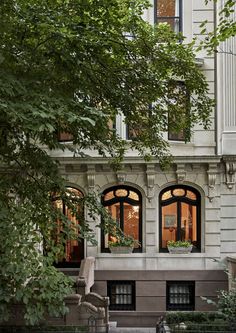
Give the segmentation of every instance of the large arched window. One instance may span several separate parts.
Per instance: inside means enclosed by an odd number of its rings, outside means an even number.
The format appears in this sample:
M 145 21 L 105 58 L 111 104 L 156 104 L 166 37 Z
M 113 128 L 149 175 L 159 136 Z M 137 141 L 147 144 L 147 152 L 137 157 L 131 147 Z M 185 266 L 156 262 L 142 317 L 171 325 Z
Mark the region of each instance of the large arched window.
M 58 267 L 79 267 L 82 259 L 84 258 L 84 242 L 82 239 L 76 238 L 78 239 L 70 239 L 65 242 L 64 247 L 64 256 L 57 261 L 56 265 Z M 71 221 L 71 228 L 74 228 L 74 232 L 78 232 L 78 226 L 79 222 L 77 219 L 68 208 L 62 200 L 56 200 L 55 203 L 56 207 Z M 82 192 L 77 189 L 69 187 L 66 189 L 71 192 L 76 196 L 80 197 L 84 197 L 83 196 Z M 60 221 L 58 221 L 58 226 L 57 235 L 59 234 L 58 233 L 62 232 L 61 225 Z
M 122 185 L 124 186 L 116 186 L 108 189 L 103 192 L 102 198 L 102 202 L 103 206 L 107 208 L 113 218 L 125 234 L 130 235 L 135 239 L 140 242 L 141 246 L 134 249 L 134 252 L 142 252 L 142 204 L 141 195 L 139 191 L 129 186 Z M 104 234 L 102 231 L 101 243 L 103 252 L 109 252 L 108 246 L 108 242 L 110 238 L 109 234 Z
M 194 246 L 192 251 L 200 251 L 201 247 L 201 242 L 200 237 L 201 233 L 200 214 L 200 195 L 198 191 L 192 187 L 180 185 L 175 185 L 162 190 L 160 194 L 160 250 L 164 250 L 167 249 L 167 242 L 170 240 L 189 240 Z

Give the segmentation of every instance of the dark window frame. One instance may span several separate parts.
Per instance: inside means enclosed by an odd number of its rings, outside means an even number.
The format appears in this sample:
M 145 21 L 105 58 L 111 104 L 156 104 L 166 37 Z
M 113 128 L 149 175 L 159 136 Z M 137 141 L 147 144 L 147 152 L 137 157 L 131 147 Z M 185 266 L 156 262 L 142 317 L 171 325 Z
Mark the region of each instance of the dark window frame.
M 107 294 L 110 300 L 109 309 L 111 311 L 135 311 L 136 309 L 136 301 L 135 303 L 136 297 L 136 290 L 135 281 L 119 280 L 110 280 L 112 281 L 107 281 Z M 131 294 L 119 293 L 121 294 L 116 293 L 112 293 L 112 287 L 118 285 L 131 285 Z M 123 295 L 131 296 L 131 303 L 129 304 L 114 304 L 112 303 L 113 297 L 111 296 L 119 296 L 117 295 L 125 296 Z
M 183 30 L 183 11 L 182 0 L 179 0 L 179 16 L 164 16 L 158 17 L 157 14 L 157 4 L 159 0 L 154 0 L 154 23 L 157 24 L 158 24 L 158 20 L 159 22 L 163 22 L 165 20 L 175 19 L 179 19 L 179 22 L 178 26 L 179 26 L 178 32 L 182 32 Z
M 78 261 L 76 262 L 67 262 L 64 257 L 62 261 L 59 261 L 55 263 L 54 262 L 54 266 L 58 268 L 79 268 L 81 264 L 81 262 L 84 258 L 85 251 L 84 250 L 84 241 L 83 239 L 79 239 L 79 236 L 77 241 L 81 243 L 80 246 L 82 250 L 82 252 Z M 68 189 L 71 189 L 69 188 L 79 191 L 84 197 L 84 193 L 79 189 L 75 187 L 71 186 L 67 186 Z M 66 214 L 66 209 L 67 209 L 65 204 L 62 200 L 62 211 L 65 216 Z M 66 246 L 65 244 L 64 247 Z
M 169 311 L 194 311 L 195 309 L 195 281 L 166 281 L 166 310 Z M 170 293 L 170 287 L 174 285 L 181 286 L 188 286 L 189 290 L 190 302 L 189 304 L 185 303 L 170 303 L 171 294 Z M 176 294 L 172 294 L 177 299 L 185 294 L 177 293 Z
M 137 202 L 135 202 L 131 199 L 126 197 L 119 197 L 119 200 L 116 198 L 106 201 L 106 205 L 104 199 L 105 195 L 109 192 L 118 190 L 119 189 L 124 189 L 128 191 L 132 191 L 136 193 L 139 197 L 139 205 L 138 203 L 139 209 L 139 237 L 138 242 L 139 240 L 140 245 L 138 248 L 134 248 L 133 252 L 142 252 L 142 196 L 140 192 L 135 188 L 131 186 L 125 185 L 119 185 L 111 187 L 110 187 L 103 191 L 102 195 L 102 199 L 101 202 L 104 207 L 110 206 L 115 203 L 120 202 L 122 205 L 120 205 L 120 217 L 121 215 L 120 223 L 120 227 L 123 231 L 124 225 L 124 220 L 121 218 L 124 216 L 123 205 L 124 201 L 132 205 L 134 202 L 136 207 L 137 206 Z M 101 251 L 109 253 L 110 252 L 109 248 L 105 248 L 105 237 L 104 232 L 105 231 L 101 230 Z
M 164 207 L 175 202 L 177 202 L 177 240 L 181 240 L 181 202 L 182 202 L 196 206 L 196 211 L 197 217 L 196 215 L 197 235 L 197 241 L 194 247 L 193 248 L 192 252 L 201 252 L 201 196 L 198 190 L 190 186 L 184 185 L 173 185 L 165 188 L 160 192 L 159 197 L 159 248 L 160 252 L 168 252 L 168 249 L 162 247 L 162 207 Z M 175 189 L 183 189 L 186 191 L 188 190 L 193 192 L 196 196 L 196 200 L 194 205 L 192 200 L 185 197 L 186 196 L 173 197 L 162 202 L 161 198 L 164 193 L 170 190 L 174 190 Z

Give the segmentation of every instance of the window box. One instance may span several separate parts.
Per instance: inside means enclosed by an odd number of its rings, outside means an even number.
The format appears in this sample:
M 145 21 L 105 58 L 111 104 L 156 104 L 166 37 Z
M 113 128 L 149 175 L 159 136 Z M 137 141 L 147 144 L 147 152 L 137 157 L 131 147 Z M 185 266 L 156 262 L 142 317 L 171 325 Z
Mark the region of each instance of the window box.
M 109 248 L 112 254 L 129 254 L 133 252 L 134 247 L 126 246 L 110 246 Z
M 193 245 L 192 247 L 192 245 L 188 247 L 174 247 L 168 246 L 168 250 L 170 254 L 187 254 L 191 253 Z
M 168 241 L 167 244 L 168 251 L 172 254 L 187 254 L 191 252 L 192 250 L 193 245 L 188 241 Z

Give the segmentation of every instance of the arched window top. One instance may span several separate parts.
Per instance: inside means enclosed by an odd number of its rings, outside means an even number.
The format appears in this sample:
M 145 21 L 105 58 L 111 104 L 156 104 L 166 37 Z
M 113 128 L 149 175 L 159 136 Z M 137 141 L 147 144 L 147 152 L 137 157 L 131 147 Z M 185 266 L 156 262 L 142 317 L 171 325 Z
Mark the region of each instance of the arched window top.
M 193 251 L 200 251 L 201 247 L 201 197 L 199 192 L 194 187 L 183 185 L 172 185 L 162 190 L 159 197 L 160 207 L 160 250 L 163 251 L 167 250 L 167 245 L 168 241 L 190 241 L 193 245 Z
M 179 185 L 174 185 L 172 186 L 167 188 L 161 191 L 160 198 L 162 203 L 166 202 L 164 201 L 175 200 L 173 201 L 185 199 L 193 202 L 197 202 L 200 197 L 200 196 L 199 192 L 195 189 L 189 186 Z
M 106 208 L 122 231 L 127 235 L 131 236 L 139 242 L 141 246 L 134 249 L 134 252 L 142 252 L 142 197 L 140 192 L 136 189 L 130 186 L 124 185 L 118 185 L 107 189 L 103 192 L 102 197 L 102 205 Z M 109 252 L 108 245 L 111 235 L 102 233 L 101 242 L 102 252 Z
M 141 195 L 139 191 L 134 188 L 129 186 L 122 185 L 120 186 L 115 186 L 104 191 L 103 194 L 102 201 L 105 206 L 110 200 L 117 201 L 125 200 L 124 201 L 130 200 L 135 201 L 138 203 L 139 203 L 141 199 Z

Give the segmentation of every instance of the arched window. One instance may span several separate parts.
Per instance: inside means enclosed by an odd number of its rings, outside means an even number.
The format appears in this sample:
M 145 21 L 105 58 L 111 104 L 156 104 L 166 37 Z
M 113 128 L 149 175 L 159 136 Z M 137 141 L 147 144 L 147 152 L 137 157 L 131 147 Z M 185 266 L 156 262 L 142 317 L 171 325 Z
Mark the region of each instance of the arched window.
M 140 242 L 141 246 L 134 249 L 134 252 L 142 252 L 142 204 L 141 195 L 139 191 L 129 186 L 123 186 L 116 186 L 108 189 L 103 192 L 102 198 L 102 202 L 103 206 L 107 208 L 114 220 L 116 220 L 119 226 L 126 235 L 129 235 Z M 103 252 L 109 252 L 108 243 L 110 235 L 102 233 L 101 242 Z
M 201 233 L 200 214 L 200 195 L 198 191 L 192 187 L 180 185 L 175 185 L 161 191 L 160 196 L 160 250 L 164 250 L 167 249 L 167 242 L 170 240 L 189 240 L 194 246 L 192 251 L 200 251 L 201 247 L 201 242 L 200 237 Z
M 63 258 L 60 258 L 58 262 L 56 264 L 57 267 L 79 267 L 82 259 L 84 258 L 84 241 L 81 239 L 70 239 L 65 242 L 64 248 L 65 250 Z M 61 210 L 61 211 L 71 222 L 71 228 L 74 228 L 75 231 L 78 232 L 78 226 L 79 222 L 77 219 L 68 208 L 62 200 L 56 200 L 55 203 L 56 207 Z M 74 194 L 74 195 L 79 197 L 83 197 L 83 196 L 82 192 L 77 189 L 69 187 L 66 189 L 68 190 Z M 57 234 L 61 232 L 62 232 L 61 227 L 60 221 L 58 221 L 58 227 Z

